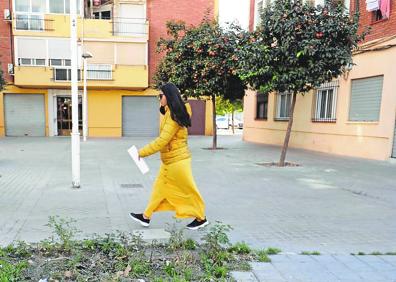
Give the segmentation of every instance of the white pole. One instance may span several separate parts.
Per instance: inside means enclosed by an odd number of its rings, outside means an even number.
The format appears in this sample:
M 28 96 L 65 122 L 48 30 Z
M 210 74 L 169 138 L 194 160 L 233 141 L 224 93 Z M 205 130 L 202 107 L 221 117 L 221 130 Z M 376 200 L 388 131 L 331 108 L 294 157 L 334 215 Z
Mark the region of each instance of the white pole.
M 71 46 L 71 83 L 72 105 L 72 131 L 71 135 L 72 147 L 72 188 L 80 188 L 80 138 L 78 116 L 78 73 L 77 64 L 78 60 L 77 55 L 77 12 L 76 14 L 77 5 L 76 0 L 70 0 L 70 30 L 71 38 L 70 42 Z
M 83 101 L 83 139 L 85 143 L 87 139 L 88 130 L 87 125 L 87 58 L 84 58 L 84 82 Z

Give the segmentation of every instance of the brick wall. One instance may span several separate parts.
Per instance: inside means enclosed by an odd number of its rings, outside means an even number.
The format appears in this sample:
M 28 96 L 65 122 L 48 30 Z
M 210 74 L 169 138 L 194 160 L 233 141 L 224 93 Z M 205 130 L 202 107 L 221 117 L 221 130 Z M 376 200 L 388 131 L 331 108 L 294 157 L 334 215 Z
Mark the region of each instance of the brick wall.
M 254 30 L 254 26 L 255 10 L 255 0 L 250 0 L 250 4 L 249 21 L 249 31 L 253 31 Z
M 11 25 L 10 23 L 3 20 L 4 16 L 4 9 L 10 9 L 9 4 L 9 0 L 0 0 L 0 61 L 3 71 L 4 76 L 7 81 L 12 81 L 12 77 L 8 75 L 8 64 L 13 62 L 12 61 L 11 42 L 10 31 Z
M 366 42 L 385 37 L 396 35 L 396 0 L 391 0 L 390 7 L 390 15 L 389 19 L 385 20 L 381 20 L 376 22 L 372 12 L 368 12 L 366 9 L 366 4 L 365 0 L 351 0 L 351 10 L 352 12 L 356 11 L 357 3 L 359 3 L 360 19 L 360 30 L 368 26 L 372 27 L 370 34 L 366 38 Z
M 200 23 L 208 10 L 210 18 L 214 16 L 215 4 L 215 0 L 196 0 L 192 1 L 184 0 L 147 0 L 147 17 L 149 21 L 149 79 L 151 84 L 152 78 L 163 55 L 156 52 L 157 47 L 157 43 L 161 37 L 166 37 L 166 22 L 171 19 L 184 21 L 188 24 L 196 25 Z

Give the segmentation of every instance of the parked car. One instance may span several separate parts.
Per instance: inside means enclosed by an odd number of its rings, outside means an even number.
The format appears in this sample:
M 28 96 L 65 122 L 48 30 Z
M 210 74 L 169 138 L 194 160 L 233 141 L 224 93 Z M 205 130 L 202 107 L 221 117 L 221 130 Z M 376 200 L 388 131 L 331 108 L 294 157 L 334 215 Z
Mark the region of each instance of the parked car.
M 236 128 L 242 129 L 243 127 L 243 121 L 242 121 L 238 119 L 234 118 L 234 126 Z M 230 119 L 229 122 L 229 126 L 231 127 L 233 126 L 232 123 L 232 119 Z
M 228 120 L 226 117 L 220 116 L 221 117 L 216 117 L 216 125 L 217 129 L 229 129 L 229 125 Z

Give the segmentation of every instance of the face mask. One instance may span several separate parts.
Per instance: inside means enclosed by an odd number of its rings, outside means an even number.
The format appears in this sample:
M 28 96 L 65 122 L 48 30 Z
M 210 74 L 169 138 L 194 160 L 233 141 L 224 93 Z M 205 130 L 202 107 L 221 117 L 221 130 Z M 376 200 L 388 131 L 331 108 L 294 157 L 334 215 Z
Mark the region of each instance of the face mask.
M 161 106 L 159 110 L 162 115 L 165 115 L 166 112 L 165 107 Z

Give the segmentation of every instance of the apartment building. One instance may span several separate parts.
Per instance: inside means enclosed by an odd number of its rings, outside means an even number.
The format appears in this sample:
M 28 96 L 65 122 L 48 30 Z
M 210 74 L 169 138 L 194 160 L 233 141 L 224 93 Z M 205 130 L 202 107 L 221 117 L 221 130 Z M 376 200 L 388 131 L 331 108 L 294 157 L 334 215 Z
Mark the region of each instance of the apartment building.
M 318 89 L 297 97 L 293 127 L 289 146 L 340 155 L 382 160 L 396 157 L 396 69 L 394 65 L 396 54 L 396 17 L 395 0 L 379 0 L 372 7 L 365 0 L 345 1 L 346 12 L 351 14 L 356 11 L 360 11 L 360 29 L 370 26 L 371 32 L 353 55 L 353 64 L 351 70 L 331 82 L 323 84 Z M 289 116 L 289 109 L 291 102 L 291 96 L 284 93 L 276 93 L 264 94 L 248 91 L 244 106 L 244 140 L 258 143 L 279 145 L 283 144 Z M 267 1 L 253 1 L 255 6 L 251 13 L 251 25 L 252 29 L 260 20 L 258 14 L 259 7 L 265 6 Z M 316 1 L 315 4 L 323 4 L 323 1 Z
M 160 118 L 158 108 L 157 90 L 150 88 L 150 81 L 160 58 L 155 53 L 156 42 L 160 36 L 166 36 L 165 23 L 168 19 L 186 19 L 190 23 L 198 23 L 209 8 L 212 16 L 216 15 L 214 1 L 197 1 L 193 4 L 184 1 L 138 0 L 87 0 L 76 2 L 78 14 L 79 126 L 82 131 L 82 117 L 83 55 L 89 55 L 87 63 L 88 113 L 88 133 L 90 137 L 146 137 L 158 135 Z M 9 64 L 5 70 L 9 83 L 0 95 L 0 136 L 69 136 L 72 128 L 71 115 L 71 95 L 70 91 L 71 69 L 69 0 L 11 0 L 8 6 L 1 7 L 8 18 L 1 23 L 1 29 L 8 29 L 10 35 L 4 44 L 10 49 Z M 201 134 L 211 134 L 211 129 L 204 119 L 200 126 Z M 203 115 L 210 112 L 204 108 Z M 178 10 L 171 9 L 177 6 Z

